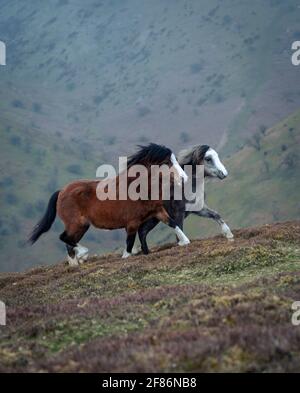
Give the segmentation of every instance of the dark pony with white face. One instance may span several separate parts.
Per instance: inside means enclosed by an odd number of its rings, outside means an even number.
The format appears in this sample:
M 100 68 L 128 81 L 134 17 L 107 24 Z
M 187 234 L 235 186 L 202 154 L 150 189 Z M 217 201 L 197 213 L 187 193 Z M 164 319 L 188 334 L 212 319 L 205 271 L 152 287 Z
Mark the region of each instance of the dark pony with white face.
M 217 152 L 208 145 L 198 145 L 181 151 L 178 156 L 178 162 L 183 169 L 185 165 L 190 165 L 194 168 L 198 165 L 204 165 L 204 176 L 207 178 L 217 178 L 223 180 L 229 175 L 225 167 L 220 160 Z M 184 219 L 189 215 L 192 214 L 212 219 L 218 223 L 224 236 L 229 240 L 233 240 L 233 235 L 230 229 L 219 214 L 219 213 L 211 209 L 204 203 L 204 207 L 199 211 L 186 211 L 186 205 L 187 201 L 183 199 L 184 200 L 177 200 L 165 201 L 164 205 L 167 211 L 177 224 L 182 231 Z M 152 218 L 140 226 L 138 233 L 143 253 L 148 255 L 149 251 L 146 240 L 147 234 L 160 222 L 156 219 Z M 196 176 L 196 171 L 193 171 L 193 177 Z

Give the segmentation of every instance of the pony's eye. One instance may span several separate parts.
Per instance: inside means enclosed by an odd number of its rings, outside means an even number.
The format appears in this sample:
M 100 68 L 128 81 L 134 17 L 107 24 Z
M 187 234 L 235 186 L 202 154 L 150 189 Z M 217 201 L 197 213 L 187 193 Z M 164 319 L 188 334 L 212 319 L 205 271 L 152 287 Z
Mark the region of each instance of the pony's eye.
M 208 163 L 212 162 L 212 158 L 211 157 L 207 157 L 206 160 Z

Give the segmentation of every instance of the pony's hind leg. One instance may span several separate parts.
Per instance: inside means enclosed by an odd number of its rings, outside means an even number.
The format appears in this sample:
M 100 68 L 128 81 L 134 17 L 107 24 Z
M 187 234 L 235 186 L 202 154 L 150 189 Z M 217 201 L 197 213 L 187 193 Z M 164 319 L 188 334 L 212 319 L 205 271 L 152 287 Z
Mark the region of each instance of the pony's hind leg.
M 66 245 L 67 250 L 68 254 L 68 262 L 70 266 L 76 266 L 80 263 L 82 263 L 87 260 L 88 256 L 88 249 L 82 246 L 78 243 L 90 226 L 88 224 L 75 229 L 77 230 L 70 231 L 70 229 L 64 231 L 60 236 L 60 241 L 61 239 Z

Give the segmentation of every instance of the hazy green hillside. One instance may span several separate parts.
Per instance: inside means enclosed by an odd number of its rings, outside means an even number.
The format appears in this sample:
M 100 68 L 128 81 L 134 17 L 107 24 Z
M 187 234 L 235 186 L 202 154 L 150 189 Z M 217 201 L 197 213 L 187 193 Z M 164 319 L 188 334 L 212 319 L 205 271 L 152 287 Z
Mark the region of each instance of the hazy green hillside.
M 196 144 L 200 138 L 218 145 L 227 130 L 235 137 L 252 131 L 263 123 L 269 126 L 299 106 L 300 98 L 295 80 L 299 77 L 298 68 L 292 66 L 290 59 L 291 42 L 299 38 L 299 22 L 300 11 L 295 0 L 281 1 L 277 0 L 244 2 L 212 0 L 163 2 L 134 0 L 101 2 L 72 0 L 37 3 L 31 0 L 25 1 L 2 1 L 0 20 L 0 37 L 7 45 L 8 57 L 7 66 L 1 68 L 1 91 L 6 91 L 6 98 L 1 103 L 0 109 L 14 116 L 22 116 L 23 124 L 30 125 L 32 121 L 37 125 L 39 132 L 52 134 L 61 130 L 67 140 L 76 137 L 101 150 L 107 145 L 106 150 L 127 152 L 127 145 L 148 137 L 168 142 L 171 132 L 174 146 L 178 146 L 187 139 Z M 240 140 L 230 139 L 229 150 L 235 149 Z
M 290 54 L 291 42 L 299 38 L 299 23 L 300 10 L 296 1 L 267 1 L 237 2 L 233 0 L 191 1 L 146 1 L 134 0 L 101 2 L 96 1 L 62 0 L 47 2 L 1 0 L 0 25 L 0 39 L 7 45 L 7 65 L 0 68 L 0 130 L 1 142 L 0 199 L 1 209 L 0 230 L 1 270 L 18 270 L 36 264 L 53 262 L 63 256 L 63 247 L 56 239 L 61 227 L 56 223 L 55 231 L 34 248 L 24 248 L 24 240 L 30 228 L 39 217 L 51 193 L 73 178 L 94 177 L 97 166 L 104 162 L 115 162 L 119 155 L 131 152 L 135 144 L 148 141 L 166 143 L 176 151 L 191 144 L 207 143 L 219 147 L 226 156 L 236 152 L 249 136 L 261 128 L 271 126 L 300 107 L 300 95 L 298 87 L 299 69 L 291 65 Z M 109 233 L 93 232 L 86 241 L 88 245 L 95 253 L 121 246 L 123 239 L 119 232 Z M 248 208 L 242 213 L 232 212 L 229 200 L 223 202 L 222 194 L 211 201 L 234 226 L 248 224 Z M 292 197 L 289 207 L 280 206 L 276 217 L 265 215 L 266 220 L 282 219 L 298 214 Z M 155 240 L 163 239 L 169 234 L 157 232 Z M 233 172 L 224 189 L 236 178 Z M 195 224 L 195 235 L 199 235 L 198 224 Z M 287 171 L 284 165 L 280 170 L 283 175 Z M 296 195 L 296 189 L 292 188 L 289 194 Z

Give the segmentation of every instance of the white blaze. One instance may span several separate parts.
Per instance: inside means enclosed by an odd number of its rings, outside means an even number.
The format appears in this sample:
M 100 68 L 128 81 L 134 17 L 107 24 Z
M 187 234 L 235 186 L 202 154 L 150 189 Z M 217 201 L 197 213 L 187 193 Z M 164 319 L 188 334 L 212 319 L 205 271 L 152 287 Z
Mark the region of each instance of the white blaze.
M 227 176 L 228 174 L 228 172 L 225 167 L 220 160 L 218 154 L 214 149 L 210 148 L 208 148 L 210 149 L 206 152 L 205 157 L 210 157 L 212 158 L 216 168 L 223 173 L 224 176 Z

